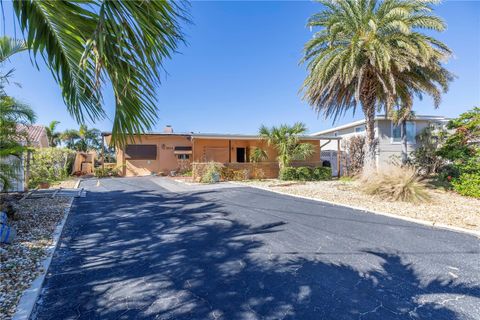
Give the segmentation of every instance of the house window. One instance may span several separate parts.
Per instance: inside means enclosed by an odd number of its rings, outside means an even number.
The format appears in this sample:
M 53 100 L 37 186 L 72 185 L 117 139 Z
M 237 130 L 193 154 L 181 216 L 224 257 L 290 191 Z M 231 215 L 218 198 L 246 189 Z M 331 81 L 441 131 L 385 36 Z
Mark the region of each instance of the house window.
M 177 154 L 177 159 L 182 160 L 188 160 L 190 159 L 190 155 L 188 154 Z
M 407 121 L 406 126 L 406 130 L 407 142 L 410 143 L 415 143 L 415 123 L 411 121 Z M 401 142 L 401 124 L 397 126 L 392 123 L 392 141 L 395 143 Z
M 125 152 L 126 154 L 126 158 L 130 160 L 156 160 L 157 154 L 157 145 L 135 145 L 131 144 L 126 146 Z
M 366 129 L 365 125 L 363 125 L 361 126 L 355 127 L 355 133 L 360 133 L 365 131 Z

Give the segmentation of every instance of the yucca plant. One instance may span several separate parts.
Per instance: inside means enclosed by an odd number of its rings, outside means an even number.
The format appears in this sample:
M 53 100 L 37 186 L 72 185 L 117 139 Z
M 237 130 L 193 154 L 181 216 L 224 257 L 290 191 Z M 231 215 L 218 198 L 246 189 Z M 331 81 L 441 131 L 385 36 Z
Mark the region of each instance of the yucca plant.
M 388 115 L 391 108 L 397 104 L 408 109 L 412 107 L 413 95 L 420 95 L 424 92 L 433 96 L 438 104 L 438 92 L 445 89 L 452 77 L 441 65 L 442 60 L 447 58 L 452 52 L 445 44 L 430 36 L 422 33 L 422 29 L 441 31 L 445 30 L 445 23 L 432 13 L 432 5 L 439 1 L 433 0 L 318 0 L 326 9 L 310 18 L 308 26 L 320 29 L 305 46 L 305 54 L 302 61 L 307 64 L 308 74 L 303 84 L 304 99 L 318 112 L 335 119 L 349 110 L 354 110 L 360 104 L 366 120 L 366 152 L 365 167 L 375 167 L 375 138 L 374 123 L 375 111 L 383 109 Z
M 417 174 L 413 167 L 388 166 L 383 168 L 376 174 L 364 175 L 360 177 L 360 185 L 362 190 L 366 193 L 386 200 L 412 202 L 422 202 L 430 200 L 430 196 L 426 189 L 426 185 Z

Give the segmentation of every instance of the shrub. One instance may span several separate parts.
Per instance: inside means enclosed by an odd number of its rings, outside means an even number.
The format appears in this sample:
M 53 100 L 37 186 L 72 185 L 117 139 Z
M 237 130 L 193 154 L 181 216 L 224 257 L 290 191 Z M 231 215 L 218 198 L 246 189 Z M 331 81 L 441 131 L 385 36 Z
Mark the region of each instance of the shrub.
M 59 148 L 43 148 L 41 149 L 35 149 L 30 166 L 30 173 L 28 187 L 33 189 L 42 183 L 50 183 L 63 180 L 69 176 L 76 152 L 69 149 Z
M 221 164 L 213 162 L 209 162 L 206 167 L 201 176 L 200 182 L 205 183 L 216 183 L 220 181 L 222 171 L 223 167 Z
M 345 155 L 344 160 L 345 164 L 344 166 L 346 175 L 351 176 L 358 175 L 363 168 L 364 164 L 365 148 L 365 135 L 355 135 L 342 141 L 343 147 L 345 151 Z
M 332 177 L 332 172 L 330 167 L 317 167 L 313 169 L 313 172 L 314 180 L 330 180 Z
M 327 167 L 318 167 L 314 168 L 306 167 L 286 167 L 281 170 L 279 177 L 282 180 L 287 180 L 291 181 L 293 180 L 308 181 L 323 180 L 327 180 L 331 179 L 331 168 Z
M 419 133 L 416 138 L 418 146 L 411 154 L 410 163 L 414 165 L 422 175 L 429 175 L 438 171 L 445 163 L 445 159 L 439 156 L 438 153 L 439 146 L 443 144 L 447 134 L 446 130 L 433 124 L 431 124 Z
M 285 167 L 280 170 L 279 177 L 280 180 L 290 181 L 294 180 L 298 180 L 297 172 L 296 168 L 290 167 Z
M 94 172 L 95 177 L 100 178 L 107 177 L 118 176 L 119 174 L 119 168 L 117 167 L 107 167 L 103 168 L 99 167 L 100 168 L 96 168 Z
M 459 178 L 453 180 L 452 183 L 454 190 L 460 194 L 466 196 L 480 198 L 480 173 L 465 173 L 461 174 Z
M 313 169 L 312 169 L 308 167 L 300 167 L 296 168 L 296 175 L 298 180 L 305 181 L 309 181 L 313 180 L 314 176 L 313 175 Z
M 360 180 L 362 189 L 365 193 L 389 200 L 411 202 L 421 202 L 429 200 L 430 197 L 426 189 L 425 185 L 417 175 L 415 169 L 411 167 L 390 166 L 383 169 L 379 173 L 362 176 Z

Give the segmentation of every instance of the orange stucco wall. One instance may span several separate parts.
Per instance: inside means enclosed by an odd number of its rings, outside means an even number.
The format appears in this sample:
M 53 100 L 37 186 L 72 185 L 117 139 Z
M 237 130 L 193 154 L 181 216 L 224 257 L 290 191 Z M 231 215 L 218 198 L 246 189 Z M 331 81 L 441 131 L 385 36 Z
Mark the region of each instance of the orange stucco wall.
M 276 161 L 276 152 L 273 147 L 269 146 L 262 140 L 240 140 L 195 138 L 191 139 L 186 136 L 180 136 L 174 135 L 170 136 L 160 135 L 145 135 L 140 139 L 136 138 L 131 144 L 153 144 L 157 145 L 157 160 L 133 160 L 125 159 L 123 150 L 117 150 L 117 166 L 123 165 L 123 174 L 127 176 L 158 174 L 168 174 L 172 171 L 177 171 L 182 165 L 174 153 L 174 146 L 192 146 L 192 154 L 190 157 L 190 162 L 205 162 L 212 161 L 224 163 L 232 162 L 233 163 L 237 162 L 237 148 L 246 148 L 246 161 L 249 162 L 249 152 L 254 148 L 258 147 L 267 151 L 268 157 L 266 161 L 271 162 Z M 319 140 L 313 140 L 311 141 L 301 141 L 314 144 L 316 153 L 305 162 L 318 163 L 320 158 Z
M 158 174 L 163 173 L 168 174 L 172 171 L 178 170 L 182 165 L 182 161 L 177 159 L 177 157 L 174 153 L 174 146 L 192 146 L 192 142 L 185 136 L 164 136 L 146 135 L 141 137 L 141 139 L 137 138 L 128 144 L 153 144 L 157 145 L 157 153 L 156 160 L 134 160 L 124 159 L 124 154 L 123 150 L 117 150 L 117 165 L 124 165 L 123 174 L 127 176 L 145 175 L 149 175 L 153 173 Z

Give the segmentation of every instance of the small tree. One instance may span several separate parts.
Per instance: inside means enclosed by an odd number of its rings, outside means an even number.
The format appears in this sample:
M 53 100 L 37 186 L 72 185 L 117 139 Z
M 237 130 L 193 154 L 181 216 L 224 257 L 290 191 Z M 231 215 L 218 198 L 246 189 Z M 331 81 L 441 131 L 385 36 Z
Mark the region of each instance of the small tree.
M 270 145 L 276 149 L 278 155 L 277 158 L 281 170 L 286 167 L 294 160 L 304 160 L 311 156 L 316 151 L 313 145 L 309 143 L 300 143 L 300 136 L 306 133 L 307 129 L 303 123 L 298 122 L 291 126 L 284 124 L 277 127 L 268 128 L 262 125 L 259 131 L 260 136 Z
M 102 141 L 101 132 L 97 129 L 94 128 L 90 129 L 85 125 L 81 125 L 79 130 L 70 129 L 63 132 L 60 136 L 61 140 L 65 142 L 67 148 L 78 151 L 82 151 L 85 152 L 93 150 L 99 151 L 102 147 Z
M 416 138 L 419 145 L 411 154 L 411 163 L 418 168 L 421 174 L 428 175 L 436 172 L 441 166 L 445 164 L 445 160 L 440 157 L 437 152 L 439 148 L 445 140 L 446 132 L 444 129 L 435 127 L 437 126 L 431 124 L 419 133 Z
M 51 121 L 49 125 L 45 128 L 48 139 L 49 145 L 51 147 L 55 147 L 59 144 L 61 140 L 60 139 L 61 133 L 56 131 L 57 125 L 61 123 L 60 122 L 55 120 L 53 121 Z
M 346 175 L 351 176 L 360 174 L 362 170 L 364 165 L 365 151 L 365 136 L 361 135 L 356 135 L 342 141 L 344 150 L 346 151 L 345 163 Z

